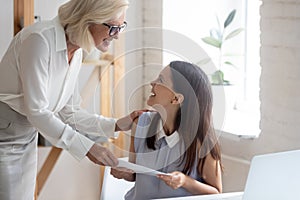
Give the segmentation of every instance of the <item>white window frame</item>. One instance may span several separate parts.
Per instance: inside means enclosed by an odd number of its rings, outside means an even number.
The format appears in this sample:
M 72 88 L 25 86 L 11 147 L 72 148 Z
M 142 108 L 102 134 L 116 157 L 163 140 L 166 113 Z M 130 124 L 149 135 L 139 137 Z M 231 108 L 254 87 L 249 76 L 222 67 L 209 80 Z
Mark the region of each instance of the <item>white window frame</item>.
M 245 64 L 242 71 L 243 77 L 242 83 L 239 88 L 239 97 L 235 109 L 227 110 L 225 115 L 224 124 L 219 128 L 223 135 L 228 135 L 231 139 L 233 135 L 242 138 L 256 138 L 260 135 L 260 130 L 259 126 L 260 118 L 259 86 L 260 70 L 261 70 L 260 63 L 260 57 L 259 53 L 260 45 L 260 40 L 259 19 L 260 21 L 259 8 L 262 1 L 252 1 L 244 0 L 243 2 L 242 9 L 238 12 L 243 12 L 244 22 L 243 26 L 245 27 L 244 36 L 244 41 L 245 45 L 243 50 L 245 54 L 244 59 Z M 176 3 L 180 1 L 168 0 L 164 0 L 163 11 L 163 29 L 166 29 L 179 32 L 194 40 L 204 47 L 205 46 L 199 39 L 207 35 L 199 35 L 198 41 L 193 34 L 194 33 L 180 32 L 186 27 L 192 26 L 187 23 L 192 22 L 197 26 L 196 22 L 200 24 L 202 23 L 201 19 L 196 19 L 193 9 L 193 2 L 207 6 L 207 2 L 201 2 L 197 0 L 189 0 L 182 5 L 176 7 Z M 174 59 L 183 59 L 179 56 L 164 52 L 163 57 L 163 62 L 165 66 L 168 62 Z M 176 18 L 178 14 L 176 11 L 180 6 L 182 11 L 192 9 L 188 14 L 184 13 L 180 13 L 181 18 Z M 227 13 L 235 6 L 233 5 L 223 5 Z M 172 17 L 172 13 L 171 9 L 174 9 L 174 16 Z M 217 0 L 216 3 L 211 3 L 211 5 L 217 5 Z M 235 0 L 231 0 L 231 4 L 235 2 Z M 217 14 L 213 12 L 211 16 L 216 15 Z M 206 28 L 207 34 L 209 29 Z M 207 21 L 207 19 L 203 19 L 203 21 Z M 191 30 L 195 31 L 195 29 L 191 29 Z M 185 10 L 185 5 L 187 6 Z M 223 9 L 223 7 L 218 9 Z

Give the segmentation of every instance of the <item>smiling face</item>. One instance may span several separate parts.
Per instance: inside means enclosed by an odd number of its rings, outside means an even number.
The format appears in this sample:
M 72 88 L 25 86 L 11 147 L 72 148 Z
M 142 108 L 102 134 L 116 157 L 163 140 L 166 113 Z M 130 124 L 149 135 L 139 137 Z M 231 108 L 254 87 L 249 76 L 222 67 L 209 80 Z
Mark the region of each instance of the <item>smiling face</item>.
M 151 93 L 147 101 L 148 106 L 160 105 L 166 108 L 172 105 L 174 100 L 176 100 L 176 95 L 177 95 L 173 90 L 173 83 L 171 77 L 171 68 L 168 66 L 162 70 L 157 79 L 151 82 L 151 84 L 152 88 Z
M 101 24 L 94 24 L 90 25 L 89 29 L 92 36 L 94 40 L 95 45 L 97 49 L 103 52 L 105 52 L 108 50 L 111 43 L 113 39 L 118 39 L 119 33 L 116 34 L 112 36 L 109 35 L 109 27 L 106 25 L 115 26 L 120 26 L 124 24 L 125 16 L 125 11 L 118 19 L 109 21 L 104 24 L 108 24 L 107 25 Z

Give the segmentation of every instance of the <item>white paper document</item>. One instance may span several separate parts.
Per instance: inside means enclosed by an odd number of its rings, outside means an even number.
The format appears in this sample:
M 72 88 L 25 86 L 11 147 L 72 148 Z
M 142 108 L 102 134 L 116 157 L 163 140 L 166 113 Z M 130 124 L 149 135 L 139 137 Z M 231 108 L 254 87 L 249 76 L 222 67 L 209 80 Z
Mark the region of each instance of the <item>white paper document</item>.
M 139 165 L 126 161 L 122 160 L 123 159 L 118 159 L 119 163 L 117 166 L 118 167 L 122 167 L 133 170 L 136 173 L 141 173 L 153 176 L 159 175 L 157 174 L 170 175 L 168 174 L 163 172 L 157 171 L 153 169 Z

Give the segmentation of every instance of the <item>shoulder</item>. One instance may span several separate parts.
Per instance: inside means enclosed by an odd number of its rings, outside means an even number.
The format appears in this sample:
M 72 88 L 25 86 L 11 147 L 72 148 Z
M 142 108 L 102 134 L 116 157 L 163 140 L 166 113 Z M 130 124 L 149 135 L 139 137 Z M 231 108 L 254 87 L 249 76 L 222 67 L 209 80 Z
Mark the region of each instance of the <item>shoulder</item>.
M 141 115 L 139 117 L 137 122 L 138 126 L 145 127 L 150 125 L 153 118 L 156 113 L 157 112 L 153 112 L 147 111 L 149 112 L 145 112 Z
M 136 127 L 135 128 L 134 133 L 133 135 L 137 138 L 145 138 L 145 135 L 146 137 L 150 125 L 152 121 L 152 119 L 155 114 L 154 112 L 144 112 L 136 119 L 135 123 L 134 123 Z
M 32 25 L 24 28 L 23 30 L 22 28 L 21 34 L 20 36 L 22 40 L 24 40 L 28 38 L 30 36 L 34 35 L 45 39 L 54 35 L 55 31 L 55 23 L 54 25 L 53 21 L 41 21 L 43 22 L 39 22 Z

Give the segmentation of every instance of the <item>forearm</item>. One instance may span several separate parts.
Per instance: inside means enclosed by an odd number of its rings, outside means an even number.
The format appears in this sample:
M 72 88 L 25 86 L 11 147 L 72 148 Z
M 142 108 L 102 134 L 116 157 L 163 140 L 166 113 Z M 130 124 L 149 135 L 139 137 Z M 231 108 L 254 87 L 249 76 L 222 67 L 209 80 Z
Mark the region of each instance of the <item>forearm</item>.
M 83 159 L 88 151 L 94 143 L 94 142 L 82 135 L 78 132 L 74 130 L 69 126 L 65 124 L 59 119 L 50 113 L 48 116 L 47 112 L 37 116 L 31 115 L 26 115 L 34 127 L 36 127 L 41 134 L 52 144 L 57 147 L 62 148 L 70 152 L 75 158 L 79 160 Z
M 188 176 L 186 176 L 186 178 L 185 182 L 182 187 L 186 189 L 186 190 L 192 194 L 217 194 L 221 192 L 216 188 L 207 184 L 200 182 Z
M 90 113 L 83 109 L 78 106 L 74 105 L 74 108 L 72 108 L 72 105 L 66 105 L 59 113 L 60 118 L 65 122 L 63 123 L 69 124 L 77 130 L 91 135 L 98 136 L 104 136 L 109 138 L 113 138 L 117 136 L 117 134 L 115 134 L 115 119 L 113 118 L 109 118 L 99 115 Z

